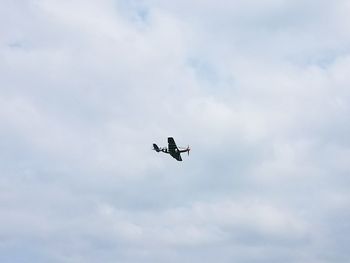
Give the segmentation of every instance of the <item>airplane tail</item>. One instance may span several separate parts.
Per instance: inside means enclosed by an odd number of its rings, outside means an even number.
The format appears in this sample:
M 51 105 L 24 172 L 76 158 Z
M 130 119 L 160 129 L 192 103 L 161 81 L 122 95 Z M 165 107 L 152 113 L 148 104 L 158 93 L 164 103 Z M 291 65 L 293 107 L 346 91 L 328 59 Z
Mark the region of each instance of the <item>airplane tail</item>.
M 157 151 L 155 152 L 160 152 L 161 151 L 159 147 L 155 144 L 153 144 L 153 150 Z

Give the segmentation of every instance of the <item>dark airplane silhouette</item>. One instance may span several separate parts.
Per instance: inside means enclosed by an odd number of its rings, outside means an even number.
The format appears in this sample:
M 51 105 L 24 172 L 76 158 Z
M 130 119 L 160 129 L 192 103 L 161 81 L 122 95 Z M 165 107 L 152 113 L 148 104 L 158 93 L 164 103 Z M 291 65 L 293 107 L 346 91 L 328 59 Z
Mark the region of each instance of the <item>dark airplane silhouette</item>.
M 180 149 L 177 147 L 175 142 L 173 138 L 169 136 L 168 141 L 168 148 L 164 147 L 162 148 L 158 147 L 154 142 L 153 146 L 153 150 L 154 150 L 157 152 L 161 152 L 169 154 L 174 158 L 179 161 L 182 161 L 181 154 L 181 153 L 186 152 L 187 152 L 189 156 L 190 149 L 189 145 L 187 148 Z

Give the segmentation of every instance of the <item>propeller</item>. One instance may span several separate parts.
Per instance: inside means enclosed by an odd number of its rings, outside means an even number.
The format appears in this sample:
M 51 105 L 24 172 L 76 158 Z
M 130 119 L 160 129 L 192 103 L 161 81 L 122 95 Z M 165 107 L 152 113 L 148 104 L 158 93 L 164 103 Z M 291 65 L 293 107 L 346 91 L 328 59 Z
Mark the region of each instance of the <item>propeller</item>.
M 188 156 L 191 149 L 189 146 L 189 144 L 187 147 L 183 147 L 181 146 L 177 148 L 181 149 L 181 150 L 183 153 L 185 149 L 186 152 L 187 150 Z

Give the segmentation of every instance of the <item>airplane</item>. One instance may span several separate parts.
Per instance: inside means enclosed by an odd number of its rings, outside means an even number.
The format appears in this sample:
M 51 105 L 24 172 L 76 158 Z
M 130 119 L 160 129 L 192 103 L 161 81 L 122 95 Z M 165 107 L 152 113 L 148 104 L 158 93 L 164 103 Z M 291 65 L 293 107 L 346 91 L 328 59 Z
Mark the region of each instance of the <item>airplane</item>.
M 176 144 L 173 138 L 172 137 L 168 137 L 168 148 L 164 147 L 162 148 L 158 147 L 154 142 L 153 146 L 153 150 L 154 150 L 157 152 L 163 152 L 169 154 L 178 161 L 182 161 L 181 154 L 181 153 L 186 152 L 187 152 L 189 156 L 190 149 L 189 145 L 188 147 L 183 149 L 179 149 L 176 145 Z

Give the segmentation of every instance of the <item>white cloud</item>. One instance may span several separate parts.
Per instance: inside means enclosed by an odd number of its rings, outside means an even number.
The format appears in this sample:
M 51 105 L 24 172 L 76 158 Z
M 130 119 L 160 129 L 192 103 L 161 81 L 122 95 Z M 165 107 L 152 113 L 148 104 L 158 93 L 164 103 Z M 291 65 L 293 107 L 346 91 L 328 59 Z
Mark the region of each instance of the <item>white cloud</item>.
M 0 145 L 0 262 L 65 262 L 214 262 L 347 262 L 349 255 L 346 245 L 349 197 L 348 190 L 349 122 L 349 69 L 348 4 L 344 1 L 231 1 L 180 1 L 169 3 L 154 1 L 38 1 L 3 1 L 0 5 L 1 24 L 0 29 L 0 132 L 2 139 Z M 151 151 L 151 143 L 166 144 L 167 136 L 174 136 L 180 146 L 192 145 L 192 154 L 181 163 Z

